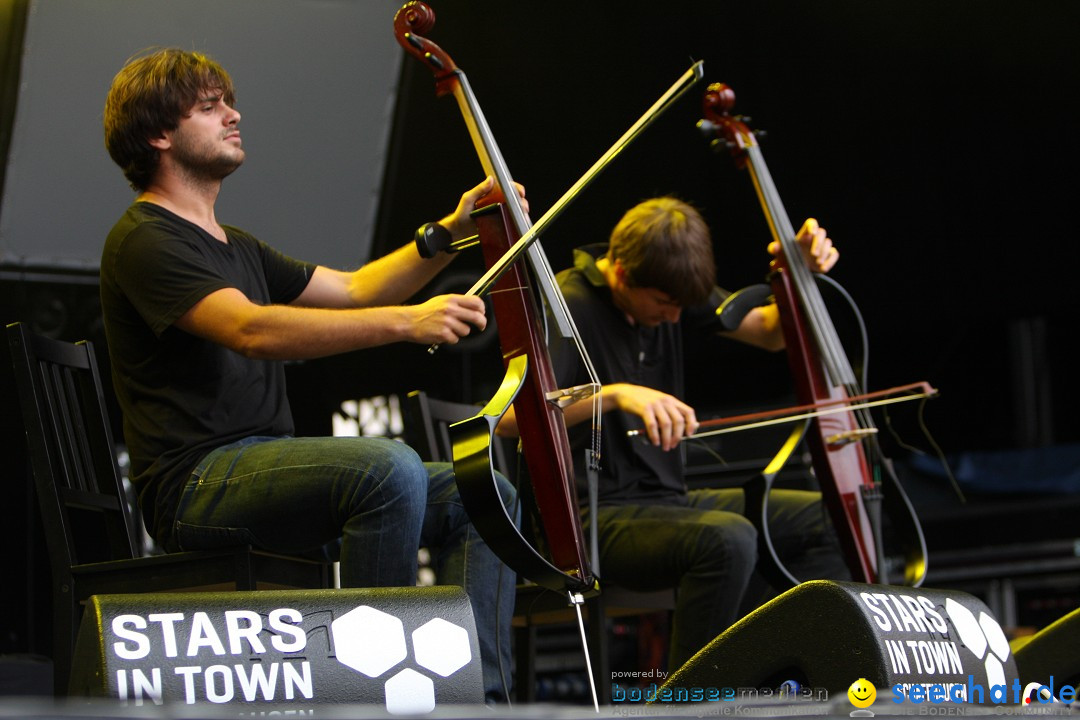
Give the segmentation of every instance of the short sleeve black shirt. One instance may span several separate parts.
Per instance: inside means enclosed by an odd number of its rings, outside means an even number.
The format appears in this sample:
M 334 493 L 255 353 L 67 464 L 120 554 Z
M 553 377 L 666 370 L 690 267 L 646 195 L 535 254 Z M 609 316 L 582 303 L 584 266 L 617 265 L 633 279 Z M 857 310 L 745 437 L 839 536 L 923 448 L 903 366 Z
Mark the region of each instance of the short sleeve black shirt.
M 293 427 L 281 362 L 249 359 L 218 344 L 187 334 L 174 326 L 175 321 L 208 294 L 224 288 L 237 288 L 256 304 L 289 303 L 304 290 L 315 267 L 286 257 L 243 231 L 225 226 L 228 243 L 220 242 L 195 225 L 157 205 L 137 201 L 125 213 L 107 236 L 101 263 L 101 299 L 116 392 L 124 418 L 124 435 L 131 460 L 131 473 L 148 529 L 160 542 L 174 516 L 180 489 L 199 461 L 210 450 L 249 436 L 292 434 Z
M 715 303 L 725 292 L 717 289 L 711 307 L 690 309 L 679 323 L 662 323 L 654 328 L 632 324 L 614 302 L 609 288 L 594 262 L 607 252 L 607 245 L 591 245 L 574 250 L 574 266 L 559 273 L 557 280 L 591 361 L 602 384 L 631 383 L 656 389 L 681 398 L 684 394 L 682 325 L 693 318 L 714 316 Z M 686 490 L 682 457 L 678 449 L 666 452 L 639 438 L 628 437 L 628 431 L 642 429 L 640 418 L 620 411 L 605 413 L 602 424 L 599 500 L 601 504 L 617 504 L 651 502 L 682 503 Z M 553 368 L 559 386 L 566 387 L 590 382 L 587 372 L 572 341 L 559 339 L 551 345 Z M 591 428 L 585 422 L 569 429 L 571 445 L 577 462 L 579 495 L 584 498 L 584 449 L 589 447 Z

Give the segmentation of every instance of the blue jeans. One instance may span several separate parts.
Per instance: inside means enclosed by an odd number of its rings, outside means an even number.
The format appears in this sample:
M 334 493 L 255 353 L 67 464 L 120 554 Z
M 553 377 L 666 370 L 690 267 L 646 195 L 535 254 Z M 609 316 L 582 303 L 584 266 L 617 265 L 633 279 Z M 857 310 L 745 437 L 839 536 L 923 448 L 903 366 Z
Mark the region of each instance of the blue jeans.
M 450 464 L 424 464 L 411 448 L 394 440 L 358 437 L 285 438 L 253 437 L 211 451 L 194 471 L 180 498 L 169 550 L 194 550 L 248 544 L 271 552 L 302 553 L 340 543 L 340 574 L 343 587 L 396 587 L 416 585 L 418 548 L 432 548 L 439 583 L 463 586 L 473 606 L 488 701 L 504 700 L 510 685 L 511 658 L 510 633 L 516 582 L 515 573 L 500 562 L 474 530 L 461 503 Z M 509 508 L 515 491 L 500 475 L 500 491 Z
M 745 500 L 741 489 L 701 489 L 688 492 L 686 504 L 612 505 L 598 507 L 598 538 L 601 579 L 641 592 L 675 587 L 676 597 L 667 667 L 673 672 L 720 633 L 775 592 L 755 570 L 758 558 L 756 529 L 742 514 Z M 850 578 L 818 493 L 794 490 L 773 490 L 769 502 L 769 526 L 774 545 L 785 564 L 800 580 L 824 578 L 845 579 Z

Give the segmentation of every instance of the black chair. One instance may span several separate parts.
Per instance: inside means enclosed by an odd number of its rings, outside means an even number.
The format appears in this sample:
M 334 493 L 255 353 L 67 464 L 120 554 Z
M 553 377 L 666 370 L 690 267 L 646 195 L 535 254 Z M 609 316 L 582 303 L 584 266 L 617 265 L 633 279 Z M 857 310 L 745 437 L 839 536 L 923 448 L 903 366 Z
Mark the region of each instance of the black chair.
M 651 592 L 638 592 L 607 583 L 601 583 L 601 593 L 585 600 L 585 608 L 589 622 L 587 626 L 593 674 L 599 701 L 607 704 L 611 699 L 610 636 L 608 621 L 612 618 L 673 610 L 675 603 L 674 589 Z M 529 702 L 536 699 L 536 635 L 538 626 L 577 621 L 575 612 L 569 605 L 567 596 L 534 584 L 518 584 L 513 622 L 516 636 L 517 700 Z M 406 397 L 403 409 L 405 439 L 425 461 L 452 461 L 453 449 L 448 428 L 452 423 L 474 416 L 479 408 L 471 405 L 432 398 L 422 391 L 413 391 Z M 506 459 L 516 453 L 497 438 L 493 446 L 493 459 L 497 470 L 512 480 L 517 475 Z M 593 548 L 591 562 L 594 572 L 601 576 L 597 554 Z
M 333 567 L 328 562 L 275 555 L 243 547 L 140 557 L 138 527 L 133 520 L 120 471 L 92 343 L 73 344 L 34 334 L 19 322 L 7 326 L 14 364 L 16 385 L 27 437 L 29 467 L 33 475 L 52 572 L 54 690 L 57 695 L 66 695 L 74 646 L 85 600 L 93 595 L 143 592 L 322 588 L 333 587 Z

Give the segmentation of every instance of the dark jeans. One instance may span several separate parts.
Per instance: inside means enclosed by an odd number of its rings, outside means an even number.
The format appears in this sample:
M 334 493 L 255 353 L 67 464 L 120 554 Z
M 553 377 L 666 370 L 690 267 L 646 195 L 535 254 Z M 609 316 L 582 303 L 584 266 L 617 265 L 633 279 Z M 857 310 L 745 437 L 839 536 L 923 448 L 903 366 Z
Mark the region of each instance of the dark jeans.
M 676 587 L 676 601 L 667 668 L 674 671 L 729 626 L 766 599 L 770 594 L 767 582 L 754 572 L 757 564 L 757 531 L 743 515 L 744 497 L 741 489 L 705 489 L 690 491 L 685 505 L 611 505 L 599 507 L 598 539 L 602 579 L 640 592 Z M 773 490 L 769 502 L 769 531 L 780 558 L 798 579 L 846 579 L 848 574 L 818 493 L 792 490 Z
M 489 701 L 504 699 L 510 686 L 511 657 L 510 630 L 515 594 L 516 575 L 496 558 L 473 528 L 462 505 L 450 464 L 424 464 L 410 447 L 389 439 L 350 437 L 296 438 L 254 437 L 211 451 L 194 471 L 180 498 L 170 550 L 191 550 L 245 544 L 280 553 L 306 552 L 340 541 L 340 574 L 343 587 L 415 586 L 417 575 L 417 552 L 421 546 L 433 549 L 436 574 L 441 584 L 463 586 L 472 604 L 483 668 L 485 688 Z M 500 477 L 500 491 L 509 508 L 514 492 L 508 482 Z

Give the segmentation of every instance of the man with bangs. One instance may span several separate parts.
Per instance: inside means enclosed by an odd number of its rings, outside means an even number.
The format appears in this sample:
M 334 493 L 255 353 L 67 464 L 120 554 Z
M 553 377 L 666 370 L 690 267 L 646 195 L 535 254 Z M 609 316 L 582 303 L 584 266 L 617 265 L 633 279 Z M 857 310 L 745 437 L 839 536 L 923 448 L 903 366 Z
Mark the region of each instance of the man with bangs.
M 231 79 L 218 63 L 199 53 L 164 48 L 133 59 L 117 74 L 107 97 L 104 116 L 106 147 L 137 195 L 108 235 L 101 258 L 101 298 L 110 356 L 139 503 L 148 531 L 164 551 L 193 550 L 248 544 L 271 552 L 296 553 L 340 545 L 340 583 L 346 587 L 415 586 L 419 546 L 432 548 L 439 583 L 464 586 L 473 607 L 488 702 L 506 699 L 510 684 L 510 629 L 516 578 L 479 538 L 463 509 L 450 464 L 426 464 L 407 446 L 389 439 L 357 437 L 295 437 L 282 361 L 313 358 L 401 341 L 423 345 L 453 343 L 486 324 L 482 299 L 446 294 L 417 305 L 401 305 L 451 262 L 452 254 L 422 260 L 413 242 L 350 273 L 287 257 L 241 229 L 217 222 L 215 204 L 224 179 L 239 167 L 245 158 Z M 469 213 L 494 184 L 490 178 L 463 194 L 454 210 L 439 221 L 456 240 L 476 232 Z M 509 504 L 514 490 L 500 477 Z
M 598 475 L 598 495 L 597 528 L 601 579 L 639 591 L 677 589 L 667 668 L 674 672 L 717 635 L 773 593 L 757 568 L 757 531 L 743 515 L 743 492 L 738 488 L 688 490 L 679 442 L 698 428 L 695 410 L 685 402 L 682 331 L 716 331 L 716 309 L 729 293 L 716 287 L 712 241 L 707 225 L 696 208 L 672 196 L 649 199 L 629 210 L 612 230 L 609 243 L 586 246 L 574 251 L 574 266 L 557 274 L 558 282 L 602 386 L 602 460 Z M 770 534 L 785 564 L 801 579 L 845 579 L 848 575 L 817 492 L 775 489 L 770 497 Z M 776 306 L 772 303 L 750 311 L 735 330 L 721 334 L 773 352 L 785 347 Z M 566 407 L 565 415 L 576 460 L 579 497 L 584 505 L 588 496 L 583 452 L 590 444 L 591 399 Z M 834 266 L 839 254 L 817 221 L 808 218 L 796 238 L 810 267 L 822 273 Z M 569 341 L 557 341 L 550 350 L 558 386 L 570 387 L 591 382 L 586 369 Z M 501 435 L 515 433 L 512 413 L 499 428 Z M 627 435 L 644 427 L 647 440 Z

